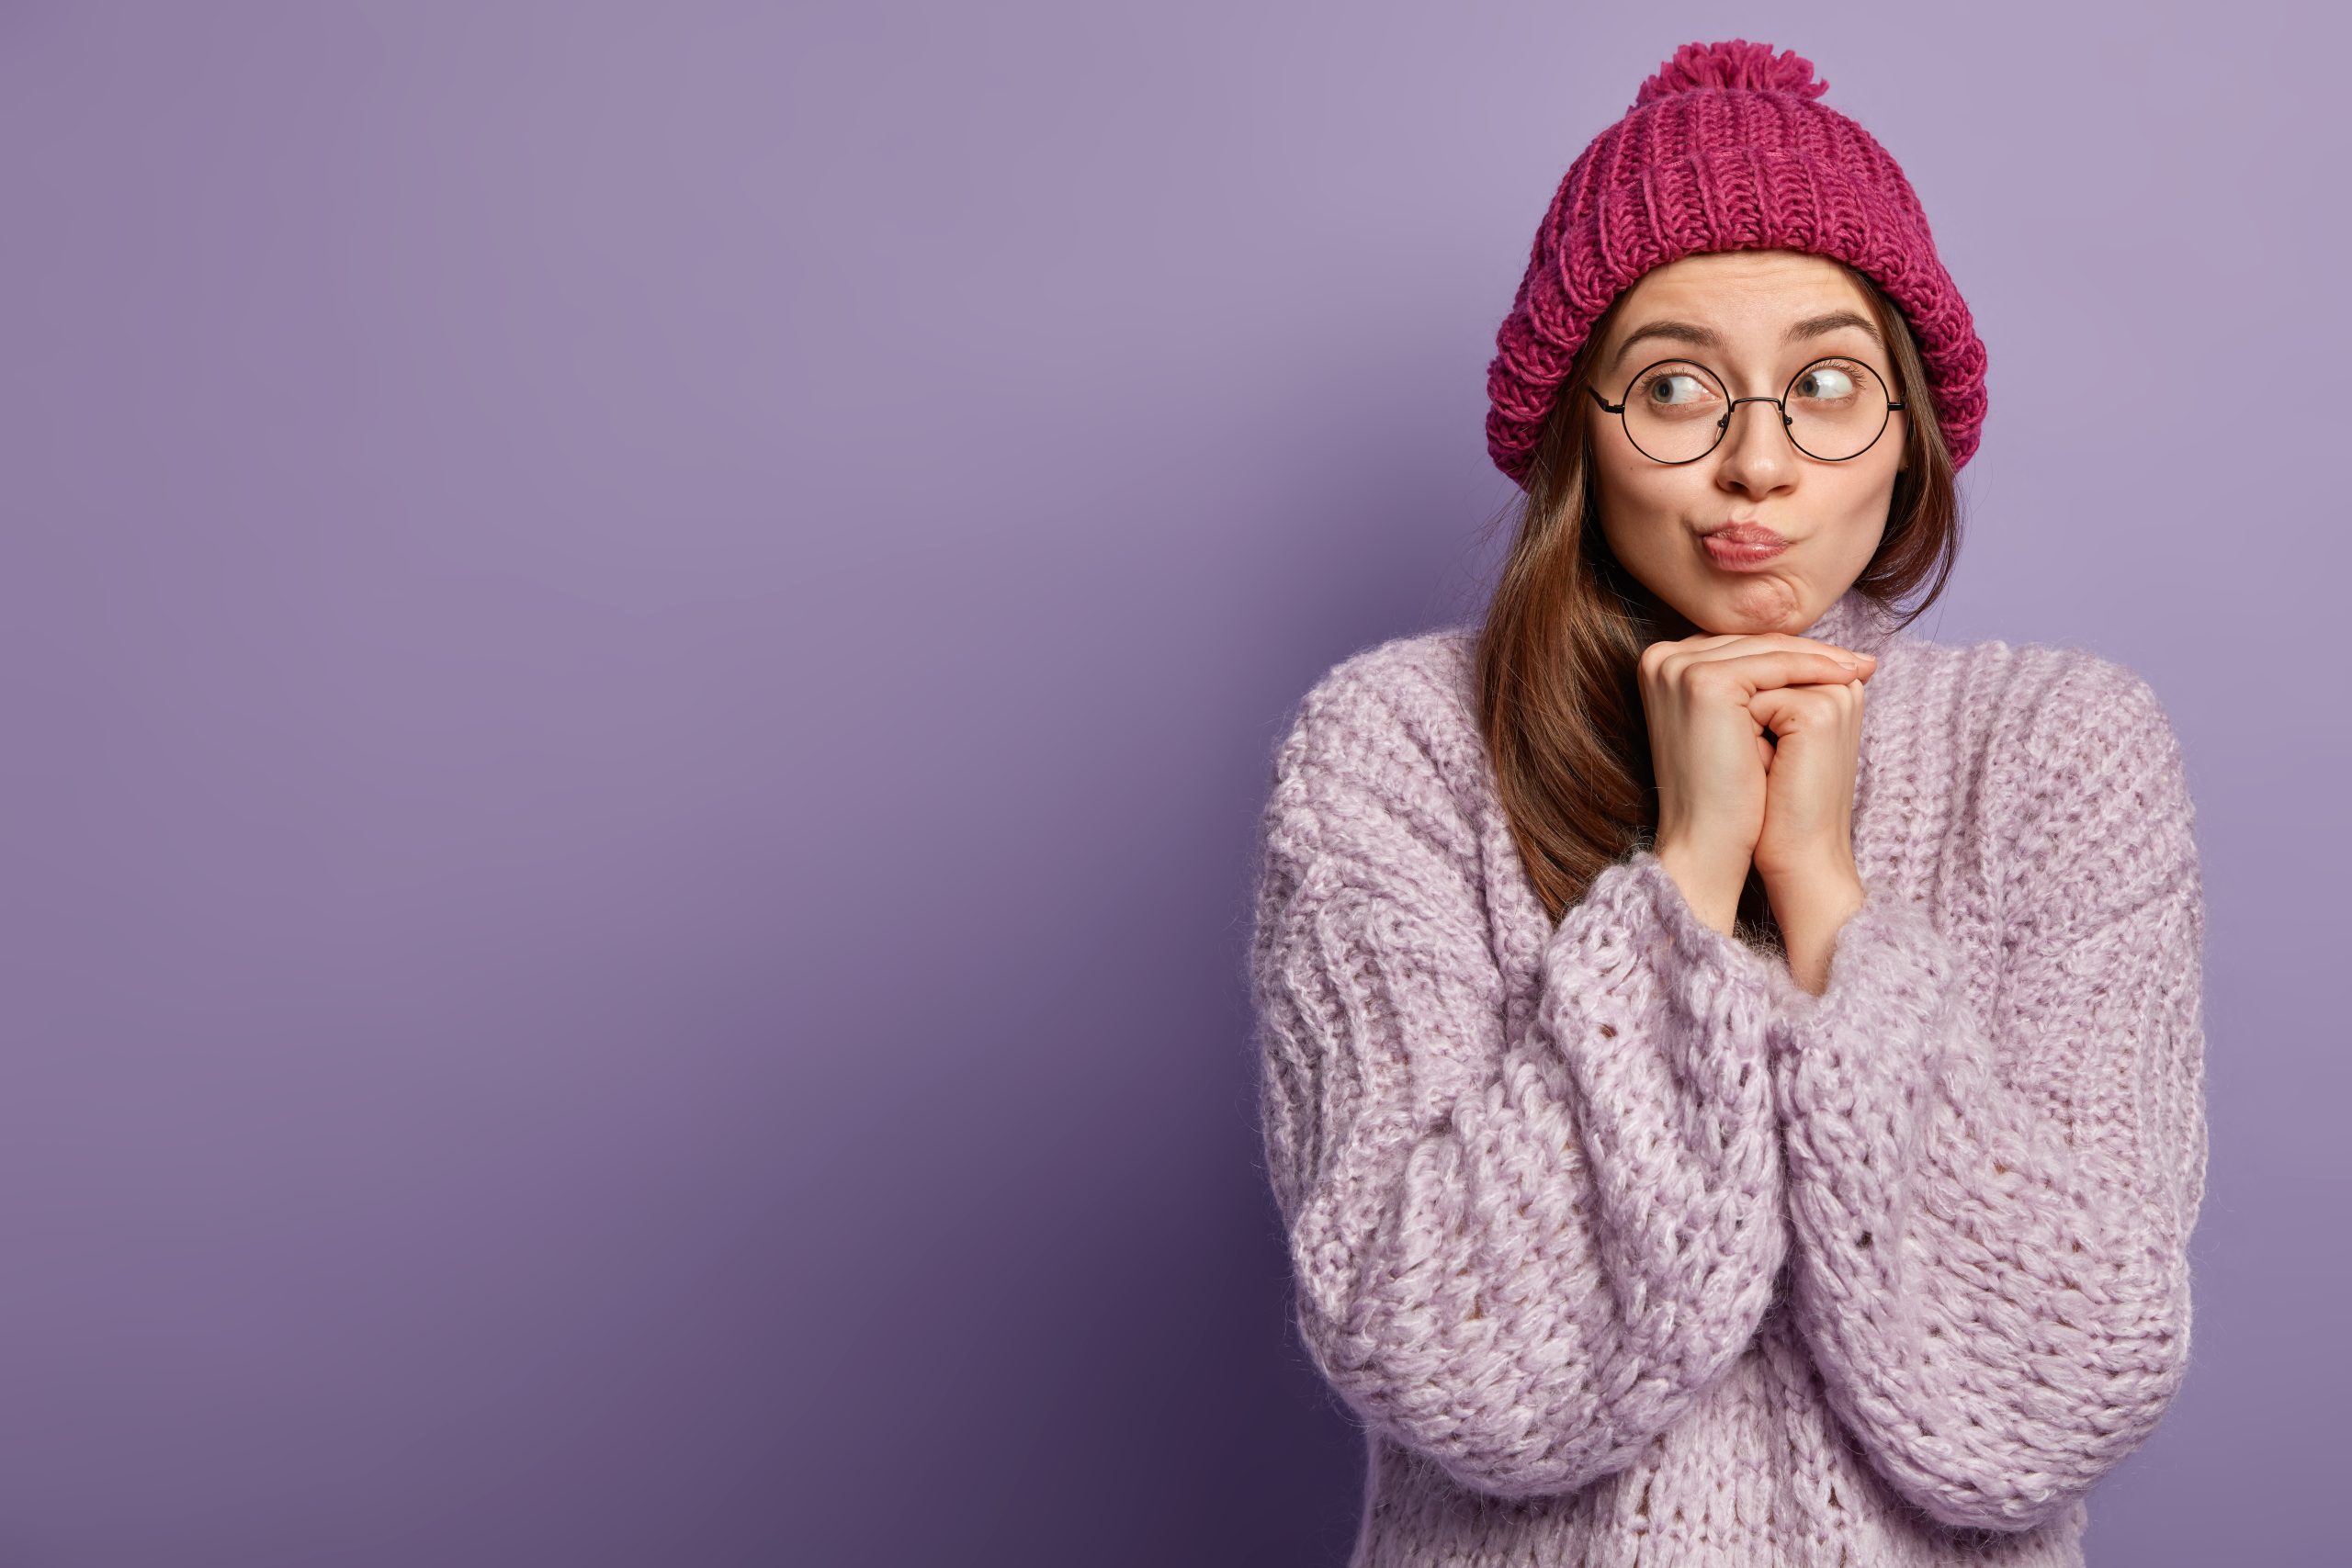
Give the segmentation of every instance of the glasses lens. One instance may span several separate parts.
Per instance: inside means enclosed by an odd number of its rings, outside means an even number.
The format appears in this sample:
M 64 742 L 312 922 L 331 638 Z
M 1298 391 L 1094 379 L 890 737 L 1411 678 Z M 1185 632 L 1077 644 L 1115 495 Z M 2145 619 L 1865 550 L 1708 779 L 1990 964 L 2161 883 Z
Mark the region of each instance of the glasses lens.
M 1716 443 L 1729 397 L 1711 372 L 1692 362 L 1674 360 L 1654 365 L 1641 371 L 1624 395 L 1624 420 L 1628 435 L 1638 449 L 1656 461 L 1671 463 L 1690 461 L 1705 455 Z
M 1883 380 L 1865 364 L 1852 359 L 1830 358 L 1815 362 L 1802 370 L 1788 389 L 1786 402 L 1791 440 L 1806 454 L 1824 460 L 1840 460 L 1859 455 L 1875 442 L 1888 422 L 1890 397 Z

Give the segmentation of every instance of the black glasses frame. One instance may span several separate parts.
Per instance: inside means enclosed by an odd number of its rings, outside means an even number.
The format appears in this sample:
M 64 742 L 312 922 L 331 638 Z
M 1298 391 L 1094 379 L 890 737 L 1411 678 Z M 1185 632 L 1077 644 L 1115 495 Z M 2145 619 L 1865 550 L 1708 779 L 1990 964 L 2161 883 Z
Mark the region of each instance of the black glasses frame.
M 1849 462 L 1863 455 L 1882 437 L 1891 419 L 1883 417 L 1879 430 L 1863 447 L 1843 457 L 1825 457 L 1804 447 L 1792 435 L 1792 420 L 1786 411 L 1786 400 L 1797 380 L 1815 366 L 1837 360 L 1849 361 L 1869 368 L 1884 388 L 1892 384 L 1887 377 L 1869 361 L 1851 355 L 1823 355 L 1797 369 L 1779 398 L 1758 396 L 1729 399 L 1724 415 L 1716 423 L 1716 436 L 1705 451 L 1686 459 L 1662 459 L 1648 454 L 1633 436 L 1625 413 L 1627 402 L 1610 403 L 1597 388 L 1587 388 L 1603 411 L 1618 415 L 1630 445 L 1652 461 L 1666 466 L 1682 466 L 1703 459 L 1718 447 L 1738 406 L 1748 401 L 1774 404 L 1794 450 L 1821 462 Z M 1670 364 L 1689 365 L 1704 372 L 1728 396 L 1728 386 L 1708 366 L 1681 356 L 1671 356 L 1644 366 L 1628 382 L 1628 389 L 1639 383 L 1649 369 Z M 1886 413 L 1905 410 L 1908 401 L 1890 400 L 1886 404 Z

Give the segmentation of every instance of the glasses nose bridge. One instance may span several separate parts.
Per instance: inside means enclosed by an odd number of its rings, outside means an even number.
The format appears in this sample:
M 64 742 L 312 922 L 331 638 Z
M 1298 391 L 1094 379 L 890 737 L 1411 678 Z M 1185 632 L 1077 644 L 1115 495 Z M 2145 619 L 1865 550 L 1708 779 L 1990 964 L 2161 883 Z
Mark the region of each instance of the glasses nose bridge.
M 1724 413 L 1718 422 L 1715 446 L 1719 446 L 1727 435 L 1730 424 L 1740 405 L 1745 403 L 1760 402 L 1773 405 L 1780 417 L 1780 423 L 1784 434 L 1793 441 L 1790 420 L 1783 397 L 1753 395 L 1748 397 L 1731 399 L 1726 405 Z

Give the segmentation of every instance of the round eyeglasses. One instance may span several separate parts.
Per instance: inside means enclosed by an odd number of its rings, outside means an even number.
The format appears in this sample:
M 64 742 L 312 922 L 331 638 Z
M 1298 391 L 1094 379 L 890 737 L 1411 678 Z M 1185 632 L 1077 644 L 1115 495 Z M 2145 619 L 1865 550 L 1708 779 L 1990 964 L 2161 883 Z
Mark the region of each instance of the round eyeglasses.
M 1864 361 L 1843 355 L 1820 358 L 1799 369 L 1781 397 L 1731 398 L 1720 378 L 1695 360 L 1671 359 L 1656 362 L 1637 373 L 1620 403 L 1610 403 L 1597 389 L 1589 389 L 1603 411 L 1620 415 L 1630 442 L 1645 456 L 1666 465 L 1686 464 L 1706 457 L 1719 445 L 1739 403 L 1762 401 L 1777 407 L 1791 440 L 1800 452 L 1822 461 L 1848 461 L 1871 447 L 1904 402 L 1888 398 L 1885 380 Z

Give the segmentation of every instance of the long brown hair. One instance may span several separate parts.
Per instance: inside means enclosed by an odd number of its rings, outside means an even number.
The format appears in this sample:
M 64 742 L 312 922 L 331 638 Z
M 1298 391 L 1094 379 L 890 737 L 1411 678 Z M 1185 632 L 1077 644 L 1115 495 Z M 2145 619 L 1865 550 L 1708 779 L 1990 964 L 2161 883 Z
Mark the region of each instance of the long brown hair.
M 1481 726 L 1494 763 L 1500 801 L 1534 887 L 1555 922 L 1613 859 L 1654 841 L 1657 802 L 1648 732 L 1637 684 L 1638 655 L 1659 637 L 1649 594 L 1613 558 L 1600 526 L 1591 460 L 1588 403 L 1594 361 L 1628 295 L 1621 293 L 1590 330 L 1545 425 L 1518 511 L 1517 532 L 1480 626 L 1476 665 Z M 1956 553 L 1960 523 L 1954 470 L 1939 424 L 1917 344 L 1901 310 L 1866 274 L 1846 266 L 1873 308 L 1893 352 L 1896 398 L 1905 403 L 1906 464 L 1896 479 L 1882 543 L 1854 585 L 1907 625 L 1940 594 Z M 1780 943 L 1761 879 L 1752 867 L 1739 902 L 1736 934 L 1770 947 Z M 1899 601 L 1925 581 L 1928 591 L 1906 609 Z

